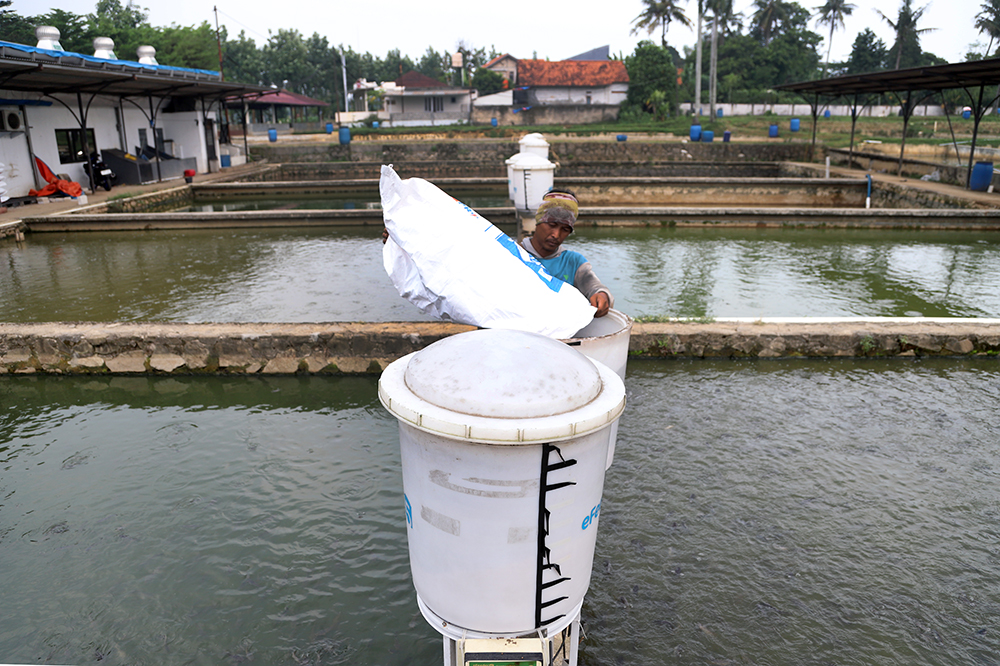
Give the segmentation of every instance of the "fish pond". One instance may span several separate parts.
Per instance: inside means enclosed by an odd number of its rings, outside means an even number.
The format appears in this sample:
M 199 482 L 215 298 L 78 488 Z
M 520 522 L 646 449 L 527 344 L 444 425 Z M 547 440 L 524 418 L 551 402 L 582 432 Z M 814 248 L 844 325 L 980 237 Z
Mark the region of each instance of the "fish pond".
M 1000 426 L 996 415 L 1000 370 L 995 360 L 861 360 L 825 361 L 631 361 L 626 381 L 629 402 L 621 421 L 615 462 L 607 474 L 591 588 L 584 605 L 581 663 L 592 666 L 662 664 L 906 664 L 1000 664 Z M 374 377 L 100 377 L 0 376 L 0 606 L 0 660 L 10 663 L 193 664 L 351 664 L 380 666 L 441 664 L 441 642 L 418 611 L 409 574 L 396 421 L 379 405 Z
M 409 321 L 429 319 L 396 294 L 382 267 L 380 228 L 358 227 L 29 234 L 26 243 L 0 242 L 0 320 L 15 322 L 70 321 L 298 322 L 323 321 Z M 822 229 L 622 228 L 581 228 L 565 244 L 585 255 L 616 297 L 616 308 L 634 317 L 751 317 L 914 316 L 1000 317 L 1000 232 L 956 232 Z

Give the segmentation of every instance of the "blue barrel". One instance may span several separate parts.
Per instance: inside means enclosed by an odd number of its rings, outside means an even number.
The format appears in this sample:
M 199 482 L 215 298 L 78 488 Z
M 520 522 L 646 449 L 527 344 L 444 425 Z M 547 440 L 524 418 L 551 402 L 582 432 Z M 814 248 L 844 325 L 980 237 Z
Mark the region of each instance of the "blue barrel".
M 269 128 L 271 129 L 268 129 L 268 137 L 270 142 L 276 142 L 277 140 L 277 130 L 273 128 Z
M 351 140 L 350 127 L 341 127 L 339 130 L 339 144 L 344 145 L 349 144 Z
M 973 167 L 969 182 L 969 189 L 975 191 L 987 191 L 992 182 L 993 174 L 993 162 L 977 162 Z
M 380 121 L 373 121 L 372 125 L 373 129 L 378 129 L 380 125 L 379 122 Z
M 231 156 L 228 154 L 221 154 L 220 157 L 220 164 L 222 168 L 227 168 L 231 167 Z
M 969 109 L 964 109 L 962 113 L 962 118 L 966 120 L 970 119 L 971 117 L 971 110 Z
M 714 138 L 714 131 L 708 130 L 704 130 L 701 134 L 701 142 L 712 142 Z
M 627 140 L 627 135 L 625 134 L 620 134 L 616 136 L 618 142 L 623 142 Z
M 332 123 L 327 122 L 325 127 L 327 135 L 328 134 L 332 134 L 333 130 L 333 123 Z
M 725 130 L 723 134 L 723 142 L 730 142 L 731 137 L 731 133 L 729 130 Z
M 826 109 L 824 112 L 824 118 L 828 119 L 831 117 L 831 113 L 829 109 Z
M 716 114 L 718 118 L 722 118 L 724 114 L 723 113 L 723 109 L 721 108 L 717 108 L 716 110 Z
M 790 130 L 793 132 L 798 132 L 800 129 L 800 119 L 796 118 L 792 118 L 790 121 Z
M 771 124 L 769 128 L 768 136 L 772 138 L 778 137 L 778 124 Z
M 498 126 L 498 122 L 497 118 L 493 117 L 495 118 L 491 118 L 491 125 L 492 127 L 496 127 Z
M 701 124 L 695 124 L 690 127 L 690 140 L 696 142 L 700 140 L 702 132 Z

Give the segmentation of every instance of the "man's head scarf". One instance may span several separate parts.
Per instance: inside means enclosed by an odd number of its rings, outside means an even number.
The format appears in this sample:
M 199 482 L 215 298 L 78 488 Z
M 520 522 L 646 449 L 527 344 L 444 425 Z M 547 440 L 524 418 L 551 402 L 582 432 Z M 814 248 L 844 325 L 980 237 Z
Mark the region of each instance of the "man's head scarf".
M 543 200 L 535 214 L 536 224 L 545 222 L 568 225 L 573 230 L 578 213 L 578 200 L 572 195 L 565 192 L 548 192 L 543 196 Z

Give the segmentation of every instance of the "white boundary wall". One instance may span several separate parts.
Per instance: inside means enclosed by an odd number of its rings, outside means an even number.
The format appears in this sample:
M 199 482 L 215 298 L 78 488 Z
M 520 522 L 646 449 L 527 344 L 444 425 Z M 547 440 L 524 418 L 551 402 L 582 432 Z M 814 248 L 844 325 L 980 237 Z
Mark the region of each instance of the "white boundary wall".
M 769 113 L 779 116 L 800 117 L 811 117 L 811 106 L 805 103 L 789 104 L 757 103 L 759 104 L 716 104 L 716 108 L 722 110 L 723 117 L 733 115 L 739 116 L 754 115 L 765 115 Z M 883 105 L 859 108 L 859 117 L 885 117 L 900 116 L 900 105 Z M 914 116 L 944 117 L 945 113 L 943 108 L 939 105 L 919 105 L 914 112 Z M 851 116 L 851 106 L 842 105 L 822 105 L 819 109 L 819 115 L 823 117 L 824 111 L 829 110 L 832 116 Z M 679 105 L 681 113 L 690 113 L 694 105 L 688 101 Z M 709 106 L 706 102 L 701 104 L 702 116 L 709 116 Z M 957 116 L 961 114 L 951 114 Z

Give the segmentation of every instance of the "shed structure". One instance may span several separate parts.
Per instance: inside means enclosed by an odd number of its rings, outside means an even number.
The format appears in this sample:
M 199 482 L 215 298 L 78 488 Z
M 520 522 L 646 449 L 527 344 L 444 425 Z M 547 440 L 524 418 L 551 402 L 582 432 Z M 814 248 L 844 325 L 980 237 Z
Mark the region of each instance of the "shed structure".
M 903 123 L 903 136 L 898 165 L 898 174 L 902 171 L 907 128 L 914 109 L 930 96 L 946 90 L 962 90 L 967 97 L 974 122 L 971 148 L 968 167 L 967 188 L 970 182 L 980 123 L 995 105 L 1000 95 L 996 91 L 1000 81 L 1000 57 L 985 60 L 836 77 L 812 81 L 780 85 L 776 89 L 799 93 L 810 104 L 813 124 L 812 142 L 815 147 L 817 118 L 823 99 L 845 98 L 850 100 L 852 122 L 850 148 L 850 158 L 853 162 L 854 133 L 859 109 L 865 107 L 871 94 L 893 94 L 901 102 Z

